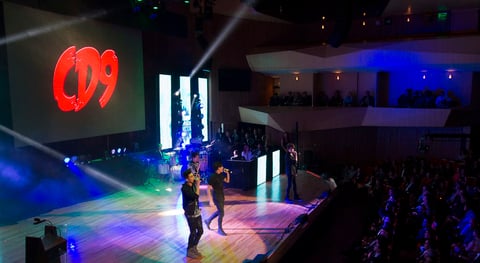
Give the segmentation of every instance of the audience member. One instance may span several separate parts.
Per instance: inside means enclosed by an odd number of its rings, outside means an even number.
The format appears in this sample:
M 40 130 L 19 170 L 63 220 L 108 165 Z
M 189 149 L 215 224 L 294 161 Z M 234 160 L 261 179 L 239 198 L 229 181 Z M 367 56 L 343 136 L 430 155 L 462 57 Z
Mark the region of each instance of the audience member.
M 334 94 L 330 99 L 328 105 L 329 106 L 337 107 L 338 106 L 342 106 L 343 104 L 343 98 L 340 90 L 336 90 L 334 93 Z
M 258 143 L 257 146 L 253 152 L 254 159 L 255 158 L 257 158 L 266 154 L 266 152 L 262 144 L 260 143 Z
M 344 97 L 343 104 L 343 106 L 355 106 L 355 104 L 354 97 L 355 99 L 354 93 L 355 92 L 351 91 Z
M 435 104 L 437 108 L 446 108 L 450 107 L 451 101 L 449 97 L 447 95 L 443 89 L 442 89 L 438 91 L 438 94 L 435 100 Z
M 270 99 L 269 104 L 271 106 L 278 106 L 282 105 L 282 100 L 278 93 L 275 92 Z
M 413 92 L 411 88 L 408 88 L 398 99 L 398 107 L 404 108 L 408 108 L 413 106 Z
M 241 155 L 238 154 L 238 150 L 234 149 L 236 150 L 233 150 L 233 155 L 229 158 L 232 160 L 245 160 L 245 158 Z
M 367 90 L 362 98 L 359 103 L 360 106 L 365 107 L 369 107 L 367 106 L 374 107 L 375 105 L 375 100 L 374 96 L 369 93 L 371 92 Z
M 243 150 L 241 154 L 241 155 L 246 161 L 250 161 L 254 159 L 253 153 L 250 150 L 250 148 L 248 144 L 245 144 L 243 148 Z

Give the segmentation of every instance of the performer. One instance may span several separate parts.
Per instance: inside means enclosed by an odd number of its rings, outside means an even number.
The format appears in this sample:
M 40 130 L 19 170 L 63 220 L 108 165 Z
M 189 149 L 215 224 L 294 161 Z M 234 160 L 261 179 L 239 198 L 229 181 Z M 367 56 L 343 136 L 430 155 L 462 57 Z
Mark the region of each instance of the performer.
M 293 143 L 289 143 L 286 147 L 287 151 L 285 155 L 285 170 L 288 180 L 287 188 L 286 190 L 285 201 L 290 201 L 290 191 L 293 186 L 294 200 L 300 200 L 300 198 L 297 191 L 296 181 L 297 171 L 298 155 L 296 151 L 295 150 L 295 146 Z
M 191 160 L 188 164 L 188 169 L 190 169 L 194 175 L 200 177 L 200 156 L 199 152 L 193 152 L 191 155 Z
M 224 199 L 225 201 L 224 192 L 224 183 L 230 183 L 230 171 L 224 168 L 221 162 L 215 162 L 213 166 L 215 172 L 209 176 L 208 181 L 208 192 L 209 200 L 212 200 L 212 190 L 213 192 L 213 201 L 217 209 L 209 218 L 205 220 L 206 227 L 211 230 L 210 225 L 211 221 L 218 216 L 218 233 L 223 236 L 227 235 L 223 229 L 222 225 L 224 214 Z
M 189 168 L 183 174 L 184 179 L 185 177 L 185 182 L 182 186 L 181 190 L 182 194 L 183 207 L 190 232 L 188 240 L 187 253 L 187 257 L 196 259 L 202 257 L 202 254 L 198 251 L 197 246 L 201 237 L 203 233 L 203 229 L 202 220 L 201 214 L 199 206 L 199 202 L 200 178 L 195 176 Z

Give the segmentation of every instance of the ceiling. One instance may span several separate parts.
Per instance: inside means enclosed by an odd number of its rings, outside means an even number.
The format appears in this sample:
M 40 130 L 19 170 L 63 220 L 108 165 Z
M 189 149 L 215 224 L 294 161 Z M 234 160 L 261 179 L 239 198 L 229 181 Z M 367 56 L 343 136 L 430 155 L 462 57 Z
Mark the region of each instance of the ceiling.
M 387 6 L 384 11 L 383 16 L 388 16 L 405 14 L 409 14 L 409 12 L 413 14 L 419 14 L 426 13 L 449 10 L 464 9 L 480 8 L 480 1 L 476 0 L 415 0 L 390 0 Z
M 341 18 L 347 15 L 347 6 L 351 6 L 353 17 L 362 15 L 362 11 L 367 11 L 367 16 L 376 16 L 385 17 L 406 14 L 420 14 L 451 10 L 464 9 L 480 8 L 480 0 L 346 0 L 326 1 L 318 0 L 314 1 L 308 0 L 258 0 L 254 1 L 244 0 L 216 0 L 213 9 L 214 13 L 230 16 L 237 15 L 239 10 L 243 7 L 247 8 L 246 12 L 242 13 L 242 17 L 248 19 L 278 22 L 284 22 L 303 23 L 319 21 L 323 15 Z
M 286 50 L 261 54 L 252 54 L 247 56 L 252 70 L 272 74 L 284 72 L 351 70 L 370 68 L 372 70 L 379 70 L 376 64 L 366 63 L 365 58 L 371 56 L 373 51 L 377 53 L 373 54 L 384 59 L 374 62 L 385 68 L 385 62 L 404 54 L 417 59 L 419 68 L 434 67 L 463 68 L 467 70 L 480 70 L 480 59 L 476 59 L 480 54 L 477 49 L 480 39 L 466 42 L 461 39 L 449 46 L 447 50 L 437 50 L 432 52 L 432 47 L 444 45 L 430 42 L 409 44 L 405 47 L 398 44 L 393 46 L 389 43 L 373 43 L 346 44 L 339 48 L 332 44 L 336 49 L 327 46 L 315 47 L 293 50 Z M 248 19 L 282 23 L 315 23 L 325 16 L 337 19 L 351 19 L 361 15 L 363 11 L 368 12 L 365 16 L 374 17 L 385 17 L 410 14 L 421 14 L 464 9 L 473 10 L 480 10 L 480 0 L 337 0 L 333 1 L 315 0 L 190 0 L 190 6 L 186 5 L 183 0 L 143 0 L 147 3 L 153 4 L 160 1 L 165 5 L 167 10 L 173 12 L 195 12 L 194 3 L 210 4 L 213 14 L 240 17 Z M 69 15 L 81 14 L 90 10 L 101 9 L 111 10 L 120 7 L 123 11 L 108 17 L 117 22 L 135 21 L 132 11 L 133 0 L 71 0 L 67 1 L 49 0 L 8 0 L 14 2 Z M 332 67 L 340 58 L 349 61 L 359 61 L 355 64 L 348 63 L 349 67 L 342 66 Z M 449 60 L 457 59 L 448 65 L 442 65 L 446 54 Z M 275 68 L 267 64 L 275 60 Z M 297 65 L 291 64 L 298 60 Z M 467 47 L 464 43 L 471 43 Z M 396 64 L 390 67 L 398 67 Z
M 392 70 L 401 70 L 414 67 L 420 70 L 444 69 L 464 71 L 480 70 L 480 61 L 478 52 L 479 38 L 475 37 L 467 40 L 458 37 L 447 40 L 442 39 L 411 41 L 397 43 L 373 41 L 341 45 L 329 43 L 331 46 L 319 45 L 319 46 L 281 50 L 274 50 L 264 53 L 247 55 L 247 59 L 252 70 L 270 75 L 298 72 L 311 72 L 326 71 L 330 72 L 367 70 L 371 71 Z M 466 10 L 480 10 L 480 0 L 346 0 L 324 1 L 294 0 L 257 0 L 242 17 L 249 19 L 298 24 L 319 22 L 323 14 L 337 19 L 343 19 L 350 14 L 349 20 L 361 16 L 361 11 L 371 12 L 365 16 L 373 17 L 387 17 L 405 15 L 431 14 L 441 11 Z M 230 15 L 241 6 L 246 4 L 244 0 L 229 1 L 225 0 L 216 0 L 214 11 L 219 14 Z M 351 6 L 352 14 L 344 11 L 346 6 Z
M 340 19 L 350 15 L 354 18 L 361 16 L 364 10 L 369 17 L 379 16 L 384 17 L 406 14 L 419 14 L 450 10 L 480 8 L 480 0 L 337 0 L 333 1 L 315 0 L 190 0 L 190 11 L 195 12 L 193 7 L 195 3 L 211 4 L 213 13 L 229 16 L 238 16 L 247 19 L 275 22 L 292 23 L 307 23 L 319 21 L 323 15 L 332 18 Z M 128 16 L 128 12 L 131 12 L 135 0 L 72 0 L 68 1 L 46 0 L 10 0 L 8 1 L 56 12 L 71 15 L 76 15 L 84 13 L 90 10 L 104 9 L 108 10 L 113 8 L 124 7 L 126 12 L 122 12 L 123 16 Z M 187 6 L 183 0 L 144 0 L 145 3 L 155 4 L 160 3 L 168 10 L 178 10 Z

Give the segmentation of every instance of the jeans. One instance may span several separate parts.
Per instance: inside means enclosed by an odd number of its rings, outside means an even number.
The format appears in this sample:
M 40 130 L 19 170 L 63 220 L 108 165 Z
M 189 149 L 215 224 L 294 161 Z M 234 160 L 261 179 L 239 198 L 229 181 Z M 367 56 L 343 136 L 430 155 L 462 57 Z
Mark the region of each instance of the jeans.
M 190 231 L 190 234 L 188 240 L 188 249 L 189 249 L 198 245 L 200 239 L 203 233 L 202 216 L 197 216 L 199 217 L 186 217 Z

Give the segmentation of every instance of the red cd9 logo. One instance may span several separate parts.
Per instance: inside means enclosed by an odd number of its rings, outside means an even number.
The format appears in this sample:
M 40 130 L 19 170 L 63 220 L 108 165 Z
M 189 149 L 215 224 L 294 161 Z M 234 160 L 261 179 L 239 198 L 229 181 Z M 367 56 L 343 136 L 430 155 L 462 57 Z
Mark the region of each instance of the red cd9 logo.
M 105 90 L 100 98 L 98 102 L 102 108 L 107 105 L 114 92 L 118 76 L 118 59 L 114 51 L 109 49 L 104 51 L 102 55 L 93 47 L 85 47 L 77 51 L 75 46 L 71 46 L 62 53 L 57 62 L 54 73 L 53 82 L 53 89 L 54 97 L 57 102 L 59 109 L 63 111 L 73 111 L 77 112 L 87 105 L 94 93 L 99 82 L 106 86 Z M 67 95 L 65 92 L 65 82 L 68 74 L 73 68 L 78 76 L 78 95 Z

